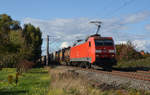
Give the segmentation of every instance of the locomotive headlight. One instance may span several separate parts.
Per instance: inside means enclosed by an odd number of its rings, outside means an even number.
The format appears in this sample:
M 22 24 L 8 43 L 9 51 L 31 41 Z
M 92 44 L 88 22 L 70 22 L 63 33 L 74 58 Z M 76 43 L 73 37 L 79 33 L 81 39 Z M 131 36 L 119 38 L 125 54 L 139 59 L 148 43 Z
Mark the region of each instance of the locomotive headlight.
M 101 50 L 96 50 L 96 53 L 101 53 L 103 51 Z
M 115 50 L 109 50 L 109 53 L 115 53 Z

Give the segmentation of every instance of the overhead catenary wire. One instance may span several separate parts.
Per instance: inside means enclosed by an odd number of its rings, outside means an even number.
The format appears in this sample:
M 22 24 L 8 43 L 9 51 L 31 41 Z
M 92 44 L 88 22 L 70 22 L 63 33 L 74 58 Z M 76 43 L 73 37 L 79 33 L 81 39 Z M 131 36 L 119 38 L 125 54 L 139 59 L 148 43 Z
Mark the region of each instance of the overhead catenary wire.
M 111 12 L 106 13 L 102 18 L 107 17 L 108 17 L 112 16 L 123 8 L 129 5 L 135 1 L 136 0 L 130 0 L 128 1 L 122 0 L 120 1 L 124 1 L 123 5 L 117 8 Z
M 123 5 L 122 5 L 114 10 L 113 10 L 110 12 L 108 12 L 102 17 L 101 18 L 111 17 L 121 10 L 122 9 L 127 6 L 134 2 L 136 0 L 121 0 L 123 3 Z M 116 38 L 117 37 L 116 39 L 115 37 L 116 41 L 120 39 L 119 36 L 119 34 L 117 30 L 114 34 L 116 34 Z
M 63 37 L 58 38 L 55 36 L 57 38 L 56 40 L 50 41 L 49 45 L 50 45 L 50 47 L 49 50 L 51 53 L 52 51 L 57 51 L 57 50 L 61 49 L 59 44 L 55 43 L 59 41 L 60 42 L 63 41 L 64 39 Z M 53 38 L 54 36 L 48 36 Z M 53 44 L 55 44 L 54 46 Z M 53 47 L 51 45 L 53 45 Z M 53 50 L 51 51 L 51 50 Z

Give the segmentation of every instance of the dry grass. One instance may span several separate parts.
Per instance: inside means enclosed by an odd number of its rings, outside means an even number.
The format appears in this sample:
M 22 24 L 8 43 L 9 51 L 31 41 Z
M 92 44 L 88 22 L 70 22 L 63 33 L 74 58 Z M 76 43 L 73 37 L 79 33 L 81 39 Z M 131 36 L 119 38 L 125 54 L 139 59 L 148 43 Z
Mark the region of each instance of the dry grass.
M 51 80 L 50 89 L 48 95 L 99 95 L 100 91 L 100 90 L 94 88 L 87 83 L 87 80 L 80 76 L 78 75 L 80 74 L 76 73 L 72 70 L 71 70 L 68 72 L 67 70 L 59 69 L 51 69 L 49 72 L 51 76 Z
M 132 89 L 118 88 L 112 85 L 107 85 L 103 83 L 95 83 L 95 85 L 94 85 L 90 83 L 89 85 L 89 81 L 86 78 L 81 76 L 73 70 L 69 70 L 64 68 L 59 68 L 55 67 L 57 68 L 46 68 L 49 69 L 49 73 L 51 77 L 51 81 L 48 93 L 48 95 L 148 95 L 150 94 L 144 91 L 140 91 Z

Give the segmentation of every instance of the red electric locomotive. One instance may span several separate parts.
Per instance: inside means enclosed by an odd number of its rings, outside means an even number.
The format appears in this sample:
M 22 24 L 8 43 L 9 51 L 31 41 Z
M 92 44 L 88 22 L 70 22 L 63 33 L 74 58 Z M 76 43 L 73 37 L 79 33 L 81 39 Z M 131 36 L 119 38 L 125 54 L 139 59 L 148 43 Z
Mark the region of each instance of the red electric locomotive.
M 96 34 L 95 35 L 91 35 L 86 41 L 78 45 L 71 47 L 70 52 L 70 60 L 71 64 L 86 66 L 87 66 L 91 67 L 91 63 L 93 65 L 95 65 L 108 68 L 109 67 L 113 67 L 111 66 L 116 64 L 115 56 L 116 52 L 114 42 L 112 38 L 113 37 L 101 37 L 100 35 Z

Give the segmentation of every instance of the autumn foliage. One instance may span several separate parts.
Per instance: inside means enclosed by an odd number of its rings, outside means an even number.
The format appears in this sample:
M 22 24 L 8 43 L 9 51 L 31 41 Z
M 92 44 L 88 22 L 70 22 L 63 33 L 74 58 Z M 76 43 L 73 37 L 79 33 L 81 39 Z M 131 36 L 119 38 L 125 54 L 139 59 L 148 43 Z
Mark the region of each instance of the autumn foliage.
M 116 56 L 117 60 L 122 60 L 126 61 L 134 59 L 140 59 L 145 57 L 140 53 L 140 52 L 136 50 L 134 45 L 129 41 L 128 40 L 127 44 L 122 44 L 116 45 Z

